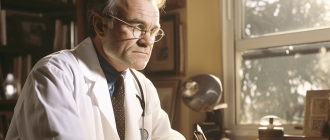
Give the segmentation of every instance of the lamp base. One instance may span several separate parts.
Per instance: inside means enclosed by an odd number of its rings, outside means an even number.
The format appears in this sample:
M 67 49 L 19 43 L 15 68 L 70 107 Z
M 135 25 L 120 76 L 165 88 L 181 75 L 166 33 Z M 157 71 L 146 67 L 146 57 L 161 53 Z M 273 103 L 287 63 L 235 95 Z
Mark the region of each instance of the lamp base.
M 258 130 L 259 136 L 259 140 L 284 140 L 284 135 L 283 130 L 275 129 L 260 129 Z

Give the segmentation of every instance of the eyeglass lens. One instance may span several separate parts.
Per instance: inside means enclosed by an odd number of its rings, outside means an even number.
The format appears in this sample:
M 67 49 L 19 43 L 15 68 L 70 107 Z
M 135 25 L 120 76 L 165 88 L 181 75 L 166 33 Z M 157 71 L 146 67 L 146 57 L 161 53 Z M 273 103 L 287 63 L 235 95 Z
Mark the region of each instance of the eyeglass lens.
M 164 34 L 162 30 L 160 29 L 156 29 L 151 31 L 150 30 L 150 35 L 153 39 L 155 43 L 156 42 L 158 41 L 162 38 Z M 134 28 L 133 31 L 133 36 L 136 38 L 140 38 L 147 32 L 137 29 L 138 28 Z M 145 33 L 142 33 L 143 32 Z

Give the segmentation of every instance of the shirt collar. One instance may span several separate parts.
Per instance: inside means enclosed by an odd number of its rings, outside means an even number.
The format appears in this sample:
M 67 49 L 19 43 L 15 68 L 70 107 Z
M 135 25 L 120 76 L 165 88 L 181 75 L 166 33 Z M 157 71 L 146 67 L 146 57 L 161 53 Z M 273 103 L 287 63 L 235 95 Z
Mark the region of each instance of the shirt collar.
M 95 51 L 96 51 L 97 56 L 99 60 L 100 65 L 103 71 L 107 81 L 108 85 L 110 86 L 114 84 L 120 74 L 123 74 L 124 78 L 126 76 L 127 70 L 123 71 L 122 73 L 117 71 L 103 56 L 99 53 L 94 44 L 95 43 L 93 43 Z

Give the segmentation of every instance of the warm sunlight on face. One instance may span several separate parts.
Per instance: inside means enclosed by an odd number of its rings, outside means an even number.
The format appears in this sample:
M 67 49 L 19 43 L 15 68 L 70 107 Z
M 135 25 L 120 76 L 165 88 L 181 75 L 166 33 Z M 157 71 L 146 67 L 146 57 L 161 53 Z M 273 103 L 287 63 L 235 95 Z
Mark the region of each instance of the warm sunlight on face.
M 145 34 L 142 38 L 138 39 L 134 37 L 132 33 L 133 29 L 127 25 L 120 22 L 116 22 L 114 28 L 107 30 L 106 36 L 103 40 L 103 48 L 107 56 L 110 60 L 114 60 L 123 66 L 127 68 L 131 68 L 139 70 L 144 69 L 147 64 L 149 60 L 154 42 L 149 33 Z M 127 0 L 127 5 L 123 5 L 119 6 L 121 10 L 118 14 L 117 18 L 121 19 L 126 22 L 135 26 L 141 23 L 146 30 L 154 29 L 159 27 L 159 12 L 156 3 L 148 0 Z

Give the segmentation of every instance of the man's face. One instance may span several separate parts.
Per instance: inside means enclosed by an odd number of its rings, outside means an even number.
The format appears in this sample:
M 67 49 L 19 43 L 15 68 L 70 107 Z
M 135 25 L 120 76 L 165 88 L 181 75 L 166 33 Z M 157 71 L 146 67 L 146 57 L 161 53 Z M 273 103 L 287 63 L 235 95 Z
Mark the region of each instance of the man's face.
M 112 65 L 118 65 L 123 68 L 131 68 L 139 70 L 144 69 L 146 65 L 149 60 L 154 42 L 150 35 L 148 31 L 141 39 L 134 38 L 133 33 L 133 28 L 128 26 L 120 21 L 116 20 L 112 29 L 108 29 L 106 33 L 105 38 L 103 38 L 103 49 L 105 53 L 109 59 Z M 144 27 L 144 30 L 150 30 L 160 27 L 159 20 L 159 12 L 155 2 L 147 0 L 122 0 L 120 6 L 117 17 L 118 18 L 134 26 L 140 24 L 139 27 Z

